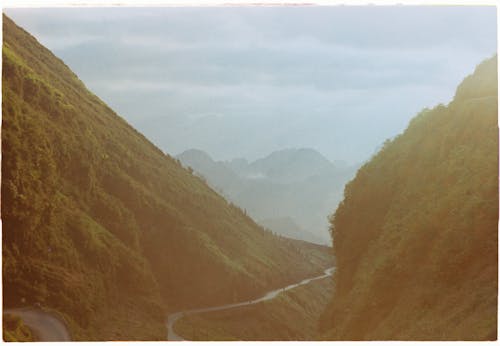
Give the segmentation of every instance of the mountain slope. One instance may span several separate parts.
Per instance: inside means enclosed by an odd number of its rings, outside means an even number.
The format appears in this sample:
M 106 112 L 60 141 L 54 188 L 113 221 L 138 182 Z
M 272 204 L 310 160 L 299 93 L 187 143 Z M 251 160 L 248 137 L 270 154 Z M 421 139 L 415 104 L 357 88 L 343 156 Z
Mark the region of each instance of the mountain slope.
M 164 320 L 167 312 L 183 308 L 206 306 L 254 296 L 271 287 L 277 287 L 320 272 L 331 263 L 325 247 L 278 237 L 264 230 L 240 210 L 218 195 L 201 180 L 182 167 L 178 161 L 164 154 L 89 91 L 68 67 L 27 33 L 3 16 L 2 141 L 3 290 L 4 308 L 38 303 L 59 315 L 69 326 L 72 338 L 78 340 L 139 340 L 162 339 L 167 335 Z
M 454 100 L 446 107 L 441 105 L 431 110 L 425 110 L 413 119 L 403 134 L 385 144 L 381 151 L 359 170 L 354 180 L 346 186 L 344 200 L 336 211 L 331 227 L 337 266 L 334 294 L 322 321 L 325 339 L 350 339 L 472 340 L 497 339 L 497 249 L 498 195 L 497 60 L 495 56 L 479 65 L 473 75 L 466 78 L 458 88 Z

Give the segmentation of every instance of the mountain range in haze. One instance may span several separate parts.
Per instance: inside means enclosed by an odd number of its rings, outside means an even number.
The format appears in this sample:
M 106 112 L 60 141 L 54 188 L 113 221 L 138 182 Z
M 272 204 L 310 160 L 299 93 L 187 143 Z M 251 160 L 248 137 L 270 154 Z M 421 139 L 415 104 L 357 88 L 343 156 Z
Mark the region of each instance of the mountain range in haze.
M 249 162 L 245 159 L 239 158 L 227 161 L 215 161 L 205 152 L 194 149 L 188 150 L 177 156 L 184 166 L 190 167 L 200 175 L 217 191 L 243 209 L 263 226 L 281 235 L 323 244 L 330 244 L 331 240 L 328 231 L 328 216 L 334 206 L 340 202 L 343 196 L 343 186 L 352 177 L 358 167 L 332 163 L 317 151 L 307 148 L 290 148 L 274 152 L 265 157 Z

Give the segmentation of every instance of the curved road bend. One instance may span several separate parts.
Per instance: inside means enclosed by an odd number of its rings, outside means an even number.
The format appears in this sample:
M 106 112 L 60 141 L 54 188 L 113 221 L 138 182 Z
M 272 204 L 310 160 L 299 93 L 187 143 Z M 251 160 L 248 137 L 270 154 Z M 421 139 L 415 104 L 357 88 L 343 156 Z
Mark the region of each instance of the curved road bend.
M 34 333 L 39 341 L 70 341 L 70 335 L 64 323 L 52 314 L 35 308 L 17 308 L 15 309 L 7 309 L 3 310 L 3 314 L 9 313 L 16 316 L 20 317 L 23 321 Z
M 297 283 L 289 285 L 285 287 L 268 292 L 263 296 L 257 299 L 236 303 L 223 305 L 207 308 L 191 309 L 170 314 L 167 319 L 168 339 L 170 341 L 185 341 L 180 335 L 176 334 L 173 327 L 177 320 L 178 320 L 184 316 L 199 313 L 217 311 L 255 304 L 273 299 L 282 292 L 295 288 L 299 286 L 308 284 L 312 281 L 322 279 L 332 275 L 335 269 L 334 266 L 325 270 L 323 275 L 305 279 Z

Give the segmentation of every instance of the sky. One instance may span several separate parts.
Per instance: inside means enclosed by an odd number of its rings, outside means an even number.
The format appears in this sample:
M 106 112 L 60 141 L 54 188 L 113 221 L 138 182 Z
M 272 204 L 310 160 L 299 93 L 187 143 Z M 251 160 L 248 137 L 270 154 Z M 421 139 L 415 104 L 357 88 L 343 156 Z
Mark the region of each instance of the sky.
M 385 140 L 403 132 L 410 119 L 423 109 L 450 102 L 458 85 L 480 62 L 497 52 L 496 8 L 492 6 L 415 7 L 411 6 L 330 6 L 250 7 L 233 7 L 33 8 L 4 9 L 5 13 L 64 61 L 92 91 L 164 151 L 174 156 L 190 148 L 203 149 L 218 161 L 241 157 L 253 160 L 280 149 L 306 147 L 315 149 L 331 160 L 353 164 L 368 160 Z

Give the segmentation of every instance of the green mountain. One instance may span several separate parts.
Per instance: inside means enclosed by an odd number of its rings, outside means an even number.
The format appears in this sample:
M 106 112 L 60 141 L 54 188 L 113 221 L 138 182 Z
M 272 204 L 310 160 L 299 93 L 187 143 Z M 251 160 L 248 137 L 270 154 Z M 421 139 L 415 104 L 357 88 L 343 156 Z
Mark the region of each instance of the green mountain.
M 192 307 L 208 306 L 254 297 L 270 288 L 279 287 L 321 272 L 330 265 L 331 257 L 325 247 L 275 236 L 259 226 L 241 210 L 217 194 L 201 179 L 182 167 L 178 161 L 165 154 L 129 125 L 86 88 L 64 63 L 8 18 L 3 16 L 2 141 L 3 293 L 4 308 L 37 305 L 56 313 L 68 324 L 73 340 L 143 340 L 166 338 L 165 313 Z
M 387 141 L 381 150 L 359 170 L 355 178 L 345 187 L 345 198 L 330 221 L 337 266 L 334 293 L 330 304 L 321 321 L 325 339 L 360 340 L 495 340 L 497 335 L 497 260 L 498 190 L 497 61 L 496 56 L 479 65 L 474 73 L 466 78 L 459 87 L 452 102 L 422 112 L 412 120 L 404 133 L 391 141 Z

